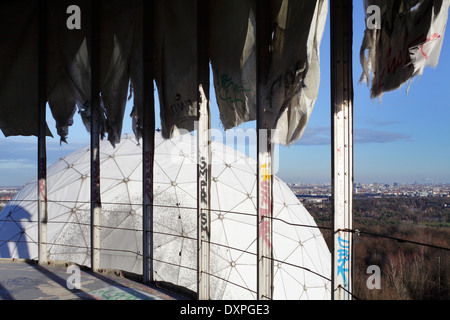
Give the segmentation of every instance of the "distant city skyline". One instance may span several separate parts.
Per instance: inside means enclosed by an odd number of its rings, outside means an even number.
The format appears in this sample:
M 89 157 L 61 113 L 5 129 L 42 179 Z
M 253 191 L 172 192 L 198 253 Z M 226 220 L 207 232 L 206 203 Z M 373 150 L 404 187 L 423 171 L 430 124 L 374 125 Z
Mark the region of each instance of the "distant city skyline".
M 387 93 L 379 100 L 370 100 L 370 90 L 367 85 L 358 83 L 362 71 L 359 54 L 365 27 L 363 1 L 354 1 L 353 77 L 354 81 L 354 183 L 414 183 L 450 183 L 450 92 L 449 88 L 450 68 L 450 43 L 448 26 L 444 38 L 438 68 L 426 68 L 423 75 L 414 79 L 396 91 Z M 330 56 L 329 15 L 321 46 L 321 80 L 319 95 L 303 138 L 289 147 L 279 146 L 279 163 L 277 175 L 286 182 L 315 183 L 331 183 L 331 173 Z M 22 185 L 37 176 L 37 137 L 5 137 L 0 134 L 0 186 L 10 186 Z M 90 138 L 78 114 L 75 115 L 74 124 L 69 130 L 68 144 L 60 145 L 51 113 L 47 107 L 47 123 L 55 138 L 47 138 L 47 157 L 49 165 L 61 157 L 89 144 Z M 211 89 L 211 103 L 212 127 L 222 130 L 214 91 Z M 133 101 L 128 101 L 122 132 L 132 132 L 130 114 Z M 160 127 L 159 105 L 156 99 L 156 127 Z M 239 128 L 255 128 L 255 121 L 241 125 Z M 254 157 L 256 147 L 250 146 L 249 154 Z

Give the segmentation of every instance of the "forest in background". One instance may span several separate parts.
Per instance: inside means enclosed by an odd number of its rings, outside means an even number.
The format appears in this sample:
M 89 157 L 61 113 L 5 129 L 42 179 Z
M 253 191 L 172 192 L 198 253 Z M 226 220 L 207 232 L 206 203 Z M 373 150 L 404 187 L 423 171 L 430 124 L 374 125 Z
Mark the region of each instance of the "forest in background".
M 395 197 L 391 198 L 374 198 L 354 199 L 353 207 L 354 217 L 354 229 L 361 231 L 354 245 L 354 282 L 353 293 L 356 299 L 367 300 L 450 300 L 450 251 L 433 247 L 450 248 L 450 207 L 445 205 L 445 198 L 406 198 Z M 305 207 L 315 219 L 319 227 L 331 227 L 332 219 L 330 202 L 318 203 L 304 203 Z M 381 271 L 381 289 L 369 289 L 366 283 L 371 274 L 367 272 L 367 268 L 372 265 L 378 266 Z M 331 251 L 331 230 L 323 229 L 324 236 Z M 420 245 L 412 242 L 416 242 L 425 245 Z

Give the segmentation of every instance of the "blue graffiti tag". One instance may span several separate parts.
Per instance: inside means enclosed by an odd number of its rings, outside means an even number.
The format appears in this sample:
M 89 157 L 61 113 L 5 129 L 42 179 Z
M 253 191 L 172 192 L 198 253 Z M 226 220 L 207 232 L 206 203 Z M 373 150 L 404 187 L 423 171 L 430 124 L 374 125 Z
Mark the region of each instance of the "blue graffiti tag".
M 346 274 L 349 271 L 347 267 L 346 269 L 346 264 L 349 260 L 349 241 L 338 237 L 338 242 L 340 250 L 339 248 L 337 251 L 338 255 L 338 259 L 337 276 L 342 276 L 344 282 L 344 286 L 347 287 L 348 286 Z

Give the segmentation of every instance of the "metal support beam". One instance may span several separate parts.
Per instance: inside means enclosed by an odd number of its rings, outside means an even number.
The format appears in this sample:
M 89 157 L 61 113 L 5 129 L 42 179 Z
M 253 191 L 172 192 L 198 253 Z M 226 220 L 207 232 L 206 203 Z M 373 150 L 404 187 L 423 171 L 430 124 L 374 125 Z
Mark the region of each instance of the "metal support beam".
M 264 115 L 265 111 L 268 106 L 264 88 L 267 80 L 270 60 L 270 53 L 269 48 L 271 43 L 272 25 L 270 18 L 270 1 L 264 0 L 260 0 L 256 2 L 256 20 L 257 68 L 256 72 L 257 78 L 257 166 L 257 279 L 257 296 L 258 300 L 271 300 L 273 297 L 273 248 L 272 244 L 273 234 L 272 222 L 273 212 L 273 147 L 271 139 L 271 129 L 267 126 Z
M 47 224 L 48 220 L 47 201 L 47 174 L 46 143 L 46 134 L 47 130 L 46 121 L 46 105 L 47 61 L 47 0 L 40 0 L 38 4 L 39 33 L 38 44 L 38 104 L 39 108 L 38 151 L 38 264 L 45 264 L 48 262 L 47 243 Z
M 91 159 L 91 174 L 90 178 L 91 186 L 91 266 L 92 271 L 96 272 L 100 270 L 101 226 L 101 209 L 100 182 L 100 92 L 100 49 L 99 45 L 100 29 L 100 8 L 99 0 L 92 0 L 91 15 L 91 46 L 90 50 L 91 84 L 91 111 L 90 115 L 91 127 L 91 139 L 90 143 Z
M 155 138 L 155 117 L 153 85 L 152 57 L 153 31 L 153 0 L 147 0 L 143 2 L 143 89 L 143 131 L 142 135 L 143 151 L 143 281 L 146 283 L 154 281 L 153 260 L 153 186 L 154 181 L 153 176 L 154 160 Z
M 352 66 L 352 16 L 353 12 L 352 0 L 331 0 L 330 16 L 331 42 L 331 83 L 332 147 L 332 183 L 334 222 L 334 228 L 332 262 L 332 299 L 341 300 L 348 300 L 352 299 L 353 275 L 353 264 L 352 253 L 353 249 L 352 230 L 353 155 L 353 89 Z
M 211 181 L 211 164 L 212 160 L 211 145 L 211 122 L 209 92 L 209 76 L 210 72 L 209 67 L 208 41 L 209 37 L 208 33 L 209 25 L 208 0 L 197 0 L 197 35 L 198 91 L 197 101 L 198 107 L 198 163 L 197 192 L 198 242 L 198 300 L 210 300 L 210 249 L 211 231 L 210 227 L 211 221 L 210 199 Z

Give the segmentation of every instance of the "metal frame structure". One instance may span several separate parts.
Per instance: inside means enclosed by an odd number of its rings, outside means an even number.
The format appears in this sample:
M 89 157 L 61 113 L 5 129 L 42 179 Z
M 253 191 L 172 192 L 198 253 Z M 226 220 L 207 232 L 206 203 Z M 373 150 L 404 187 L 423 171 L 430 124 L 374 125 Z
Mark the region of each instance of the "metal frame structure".
M 273 297 L 273 248 L 272 244 L 273 234 L 272 220 L 273 214 L 273 147 L 271 139 L 271 134 L 272 130 L 266 125 L 264 111 L 268 106 L 267 99 L 264 93 L 264 89 L 269 71 L 270 55 L 270 48 L 272 29 L 269 12 L 270 5 L 270 1 L 266 0 L 256 1 L 256 43 L 257 61 L 256 66 L 257 100 L 257 104 L 256 108 L 257 112 L 257 175 L 256 179 L 257 187 L 257 297 L 260 300 L 271 300 Z
M 92 0 L 91 5 L 91 47 L 90 55 L 91 59 L 90 63 L 91 69 L 91 110 L 90 115 L 91 135 L 91 173 L 90 177 L 91 187 L 91 267 L 93 271 L 99 271 L 100 267 L 101 231 L 101 214 L 100 177 L 100 68 L 100 49 L 99 45 L 100 35 L 100 4 L 98 0 Z
M 197 232 L 198 268 L 198 277 L 197 294 L 199 300 L 210 300 L 210 252 L 211 230 L 211 170 L 212 162 L 211 139 L 211 120 L 209 90 L 210 89 L 209 64 L 209 41 L 208 0 L 197 0 L 197 63 L 198 67 L 197 74 L 197 86 L 198 90 L 197 99 L 197 115 L 198 119 L 197 134 Z
M 143 28 L 143 72 L 143 122 L 142 131 L 143 155 L 142 159 L 143 177 L 143 273 L 143 279 L 144 283 L 150 283 L 154 281 L 153 264 L 153 173 L 154 159 L 155 137 L 155 118 L 152 63 L 145 57 L 150 57 L 152 52 L 153 24 L 153 14 L 154 12 L 153 1 L 143 1 L 143 14 L 142 18 Z
M 352 62 L 352 0 L 331 0 L 331 80 L 332 136 L 332 177 L 334 221 L 332 299 L 351 299 L 352 285 L 352 218 L 353 158 L 352 111 L 353 103 Z M 268 11 L 270 0 L 256 1 L 257 77 L 257 149 L 257 231 L 257 299 L 273 299 L 273 254 L 272 250 L 273 176 L 273 149 L 271 133 L 264 121 L 264 104 L 263 87 L 268 72 L 270 52 L 271 28 Z M 210 227 L 211 147 L 209 87 L 208 30 L 207 10 L 208 0 L 198 0 L 198 34 L 198 128 L 198 240 L 198 300 L 210 299 Z M 151 56 L 153 31 L 153 1 L 143 1 L 143 38 L 144 100 L 143 136 L 143 282 L 153 283 L 153 168 L 155 141 L 155 115 L 151 61 L 147 57 Z M 94 272 L 99 271 L 101 246 L 100 235 L 101 223 L 99 125 L 100 118 L 100 56 L 99 52 L 100 22 L 99 0 L 92 0 L 92 8 L 90 60 L 91 67 L 91 267 Z M 39 244 L 39 263 L 47 263 L 46 234 L 47 230 L 46 159 L 45 137 L 46 131 L 45 117 L 46 51 L 46 0 L 40 0 L 39 5 L 39 115 L 38 159 Z
M 45 264 L 48 262 L 47 243 L 47 223 L 48 219 L 47 204 L 47 169 L 46 146 L 46 104 L 47 60 L 46 56 L 47 44 L 47 11 L 46 0 L 40 0 L 38 6 L 39 31 L 38 58 L 38 98 L 39 102 L 38 121 L 39 125 L 38 130 L 38 260 L 39 264 Z
M 330 9 L 331 69 L 331 91 L 332 165 L 332 188 L 333 198 L 332 202 L 333 220 L 332 283 L 332 298 L 338 300 L 350 300 L 353 286 L 352 276 L 353 270 L 352 266 L 353 262 L 352 255 L 353 246 L 352 235 L 352 207 L 353 177 L 353 90 L 352 67 L 352 0 L 332 0 Z

